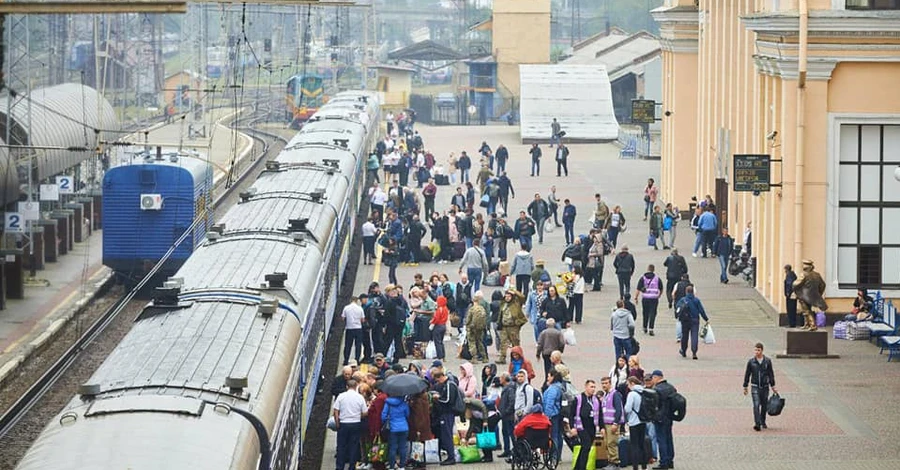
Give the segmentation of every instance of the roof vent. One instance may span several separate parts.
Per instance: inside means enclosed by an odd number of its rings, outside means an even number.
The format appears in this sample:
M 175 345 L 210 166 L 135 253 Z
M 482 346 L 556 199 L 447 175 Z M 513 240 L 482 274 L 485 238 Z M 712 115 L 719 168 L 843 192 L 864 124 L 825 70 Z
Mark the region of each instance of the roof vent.
M 270 288 L 285 288 L 285 282 L 288 277 L 286 273 L 281 273 L 277 272 L 272 274 L 267 274 L 264 278 Z
M 261 316 L 265 318 L 269 318 L 273 316 L 277 310 L 278 306 L 278 300 L 264 300 L 259 303 L 258 312 Z
M 359 96 L 358 99 L 364 103 L 368 103 L 368 96 L 362 95 L 364 96 Z
M 309 221 L 309 218 L 302 218 L 298 219 L 289 219 L 289 225 L 288 232 L 303 232 L 308 230 L 307 225 Z
M 154 290 L 153 297 L 153 304 L 159 306 L 178 306 L 178 297 L 180 293 L 180 287 L 172 287 L 164 286 L 162 287 L 158 287 Z
M 214 224 L 210 229 L 211 232 L 214 232 L 223 235 L 226 229 L 226 225 L 223 221 L 223 223 Z
M 334 145 L 339 146 L 343 148 L 348 148 L 349 140 L 350 139 L 333 139 Z
M 229 388 L 229 391 L 234 394 L 241 393 L 244 389 L 248 387 L 248 381 L 247 377 L 226 377 L 225 382 L 225 386 Z
M 98 395 L 101 391 L 100 384 L 87 383 L 79 385 L 77 394 L 84 398 L 93 398 Z
M 267 161 L 266 164 L 266 170 L 271 171 L 279 171 L 281 166 L 280 162 L 274 161 Z
M 299 232 L 292 232 L 291 235 L 292 240 L 299 243 L 305 241 L 306 237 L 305 233 Z
M 324 195 L 324 189 L 320 188 L 316 190 L 308 193 L 309 197 L 313 200 L 312 201 L 317 203 L 322 201 L 321 200 L 323 199 Z
M 171 277 L 166 281 L 173 283 L 175 287 L 182 287 L 184 284 L 184 278 L 180 277 Z
M 218 240 L 221 236 L 221 234 L 215 231 L 210 231 L 206 233 L 206 237 L 208 241 L 214 241 Z

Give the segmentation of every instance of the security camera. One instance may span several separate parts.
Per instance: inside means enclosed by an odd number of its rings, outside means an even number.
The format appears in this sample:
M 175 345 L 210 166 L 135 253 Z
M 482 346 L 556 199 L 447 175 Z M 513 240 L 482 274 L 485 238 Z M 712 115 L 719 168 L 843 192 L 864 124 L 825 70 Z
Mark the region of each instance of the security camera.
M 777 131 L 771 131 L 766 135 L 766 139 L 770 141 L 775 139 L 777 137 L 778 133 Z

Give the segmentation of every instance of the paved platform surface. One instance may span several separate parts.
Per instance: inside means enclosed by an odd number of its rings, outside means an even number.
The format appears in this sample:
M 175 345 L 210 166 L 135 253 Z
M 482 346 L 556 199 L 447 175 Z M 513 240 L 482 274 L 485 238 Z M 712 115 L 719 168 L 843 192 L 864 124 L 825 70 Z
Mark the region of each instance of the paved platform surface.
M 6 310 L 0 312 L 0 380 L 31 353 L 43 341 L 52 340 L 52 336 L 46 333 L 54 331 L 66 319 L 71 317 L 73 309 L 91 300 L 101 284 L 110 274 L 110 270 L 102 265 L 102 231 L 97 230 L 82 243 L 75 243 L 72 251 L 60 257 L 58 262 L 46 264 L 47 269 L 37 272 L 37 278 L 48 281 L 48 286 L 26 287 L 25 299 L 19 300 L 8 300 Z M 225 176 L 223 169 L 234 159 L 240 161 L 235 174 L 240 174 L 250 162 L 246 158 L 252 147 L 252 140 L 244 134 L 233 131 L 225 125 L 237 111 L 230 108 L 219 108 L 206 113 L 199 124 L 207 123 L 207 137 L 188 138 L 188 122 L 179 120 L 150 127 L 147 142 L 175 147 L 181 142 L 187 145 L 204 147 L 197 150 L 209 153 L 211 161 L 215 164 L 215 178 L 217 182 Z M 125 138 L 143 141 L 143 135 L 138 133 Z
M 830 340 L 830 351 L 842 356 L 835 360 L 774 360 L 777 385 L 787 404 L 782 416 L 768 418 L 769 430 L 754 433 L 750 398 L 742 395 L 743 370 L 756 342 L 763 342 L 770 357 L 784 350 L 785 329 L 777 327 L 777 315 L 758 293 L 735 277 L 727 286 L 718 283 L 718 261 L 689 256 L 694 237 L 685 221 L 679 227 L 676 243 L 688 261 L 691 277 L 711 319 L 718 343 L 700 346 L 698 361 L 680 358 L 675 340 L 673 312 L 660 308 L 655 338 L 640 333 L 642 367 L 648 372 L 659 368 L 688 400 L 687 418 L 674 426 L 677 469 L 789 469 L 814 468 L 831 469 L 900 468 L 900 411 L 896 403 L 900 388 L 900 363 L 889 363 L 870 342 Z M 526 206 L 536 191 L 545 196 L 554 184 L 561 199 L 570 197 L 579 212 L 575 233 L 587 233 L 594 192 L 600 192 L 611 208 L 619 203 L 628 221 L 628 230 L 619 238 L 628 244 L 641 274 L 649 262 L 660 266 L 669 253 L 646 246 L 647 223 L 642 221 L 642 191 L 648 177 L 658 178 L 659 162 L 618 159 L 618 148 L 610 144 L 570 145 L 569 178 L 558 178 L 545 144 L 541 177 L 529 178 L 530 160 L 526 146 L 518 144 L 518 128 L 505 126 L 432 128 L 417 126 L 428 148 L 443 161 L 451 151 L 475 155 L 483 139 L 495 149 L 500 142 L 509 147 L 511 159 L 507 167 L 518 197 L 510 202 L 510 213 Z M 579 390 L 587 378 L 598 379 L 608 373 L 615 359 L 609 328 L 609 314 L 618 292 L 611 262 L 607 263 L 602 292 L 585 294 L 585 321 L 575 327 L 579 345 L 566 348 L 564 359 Z M 534 256 L 547 260 L 549 270 L 558 272 L 564 241 L 561 227 L 545 237 L 544 245 L 535 244 Z M 456 282 L 458 265 L 423 263 L 416 267 L 398 267 L 398 277 L 404 287 L 411 285 L 414 273 L 446 272 Z M 382 285 L 387 284 L 387 269 L 361 265 L 354 292 L 364 292 L 376 273 Z M 329 432 L 322 469 L 334 469 L 335 433 Z M 523 326 L 522 339 L 527 358 L 535 357 L 530 325 Z M 436 207 L 445 209 L 455 186 L 441 186 L 438 193 Z M 500 461 L 490 464 L 467 464 L 464 468 L 481 469 L 509 468 Z M 571 468 L 572 455 L 566 448 L 559 468 Z M 455 373 L 460 360 L 452 359 L 447 362 Z M 486 298 L 494 288 L 485 287 Z

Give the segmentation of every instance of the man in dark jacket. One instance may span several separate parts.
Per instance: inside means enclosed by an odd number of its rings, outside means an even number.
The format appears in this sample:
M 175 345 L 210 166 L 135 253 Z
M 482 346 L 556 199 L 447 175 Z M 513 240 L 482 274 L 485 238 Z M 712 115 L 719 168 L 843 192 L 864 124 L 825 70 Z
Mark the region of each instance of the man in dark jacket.
M 495 157 L 497 164 L 497 172 L 500 173 L 505 172 L 506 167 L 506 163 L 509 157 L 508 149 L 504 145 L 500 144 L 497 148 L 495 153 Z
M 763 354 L 764 346 L 762 343 L 756 343 L 754 351 L 754 356 L 749 359 L 746 365 L 743 383 L 743 391 L 744 395 L 748 395 L 748 385 L 752 385 L 751 392 L 753 403 L 754 424 L 753 428 L 756 432 L 762 429 L 767 429 L 766 420 L 769 392 L 770 386 L 773 392 L 777 393 L 775 386 L 775 378 L 771 360 Z
M 550 214 L 549 204 L 541 198 L 540 194 L 536 193 L 532 202 L 528 205 L 527 210 L 528 214 L 535 222 L 539 243 L 542 244 L 543 240 L 544 226 L 546 221 Z
M 699 322 L 701 317 L 708 323 L 709 319 L 699 299 L 694 296 L 694 290 L 693 286 L 686 286 L 686 295 L 676 303 L 676 313 L 680 310 L 679 304 L 684 303 L 685 312 L 683 318 L 677 318 L 682 324 L 682 335 L 680 351 L 681 356 L 685 358 L 689 336 L 691 340 L 691 347 L 693 354 L 693 360 L 697 359 L 697 352 L 699 340 L 699 330 L 700 326 Z
M 441 462 L 441 465 L 450 465 L 455 463 L 455 450 L 453 440 L 453 430 L 455 422 L 455 414 L 453 410 L 453 404 L 455 399 L 453 394 L 457 394 L 461 393 L 458 387 L 451 382 L 445 374 L 442 368 L 432 368 L 431 375 L 435 383 L 432 389 L 433 405 L 440 420 L 440 425 L 439 444 L 441 449 L 447 452 L 448 458 Z
M 788 264 L 784 266 L 785 277 L 783 283 L 784 291 L 784 295 L 786 298 L 786 310 L 789 326 L 791 328 L 795 328 L 797 325 L 797 304 L 798 300 L 793 291 L 793 284 L 797 279 L 797 275 L 793 270 L 791 265 Z
M 620 299 L 630 292 L 630 284 L 635 268 L 635 261 L 633 255 L 629 254 L 629 249 L 627 245 L 622 245 L 620 253 L 616 255 L 613 265 L 618 279 Z
M 575 238 L 574 231 L 574 226 L 577 213 L 576 208 L 570 201 L 568 198 L 564 200 L 564 206 L 562 219 L 565 232 L 565 239 L 567 244 L 573 243 Z
M 667 382 L 661 370 L 654 370 L 651 375 L 651 379 L 653 384 L 653 388 L 657 393 L 659 401 L 659 411 L 657 419 L 654 422 L 659 451 L 659 465 L 654 470 L 674 469 L 674 446 L 672 430 L 673 423 L 672 419 L 671 402 L 673 395 L 677 392 L 676 388 Z
M 407 227 L 407 247 L 409 254 L 409 261 L 414 266 L 418 265 L 419 258 L 421 255 L 421 240 L 427 232 L 418 215 L 414 215 Z
M 515 425 L 515 398 L 516 386 L 511 380 L 508 372 L 504 372 L 499 375 L 502 387 L 503 387 L 497 408 L 500 414 L 502 422 L 503 448 L 504 452 L 499 455 L 500 458 L 506 458 L 511 456 L 512 447 L 514 442 L 513 436 L 513 432 Z
M 512 182 L 505 171 L 501 171 L 497 183 L 499 190 L 499 198 L 503 209 L 504 215 L 508 215 L 508 206 L 510 194 L 515 199 L 515 193 Z
M 666 267 L 666 277 L 667 281 L 665 289 L 669 308 L 673 308 L 673 299 L 672 292 L 674 287 L 679 280 L 681 280 L 683 275 L 688 273 L 688 269 L 685 258 L 679 254 L 677 248 L 672 248 L 671 252 L 664 262 L 664 266 Z
M 543 153 L 537 143 L 534 143 L 529 151 L 532 160 L 531 175 L 532 177 L 536 176 L 540 176 L 540 159 Z
M 714 241 L 712 251 L 714 256 L 718 258 L 721 270 L 720 275 L 720 282 L 724 284 L 728 284 L 727 269 L 727 265 L 734 247 L 734 239 L 729 234 L 727 228 L 722 228 L 721 233 Z

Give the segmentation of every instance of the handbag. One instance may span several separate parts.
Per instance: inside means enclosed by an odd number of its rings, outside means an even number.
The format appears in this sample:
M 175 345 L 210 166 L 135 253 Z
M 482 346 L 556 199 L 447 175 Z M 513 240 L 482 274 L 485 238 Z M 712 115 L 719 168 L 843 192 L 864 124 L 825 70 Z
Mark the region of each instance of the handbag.
M 776 416 L 780 415 L 783 409 L 785 404 L 785 400 L 778 393 L 774 393 L 769 399 L 767 406 L 767 414 L 770 416 Z
M 493 431 L 485 430 L 480 433 L 476 434 L 476 442 L 477 448 L 487 450 L 493 450 L 497 448 L 497 440 L 496 435 Z
M 452 327 L 454 327 L 458 328 L 461 324 L 461 320 L 458 314 L 452 312 L 449 316 L 449 320 Z
M 654 233 L 650 233 L 648 236 L 648 246 L 656 246 L 657 241 L 657 237 Z
M 480 207 L 486 208 L 488 207 L 490 203 L 490 199 L 489 195 L 486 194 L 481 197 L 480 204 L 479 202 Z

